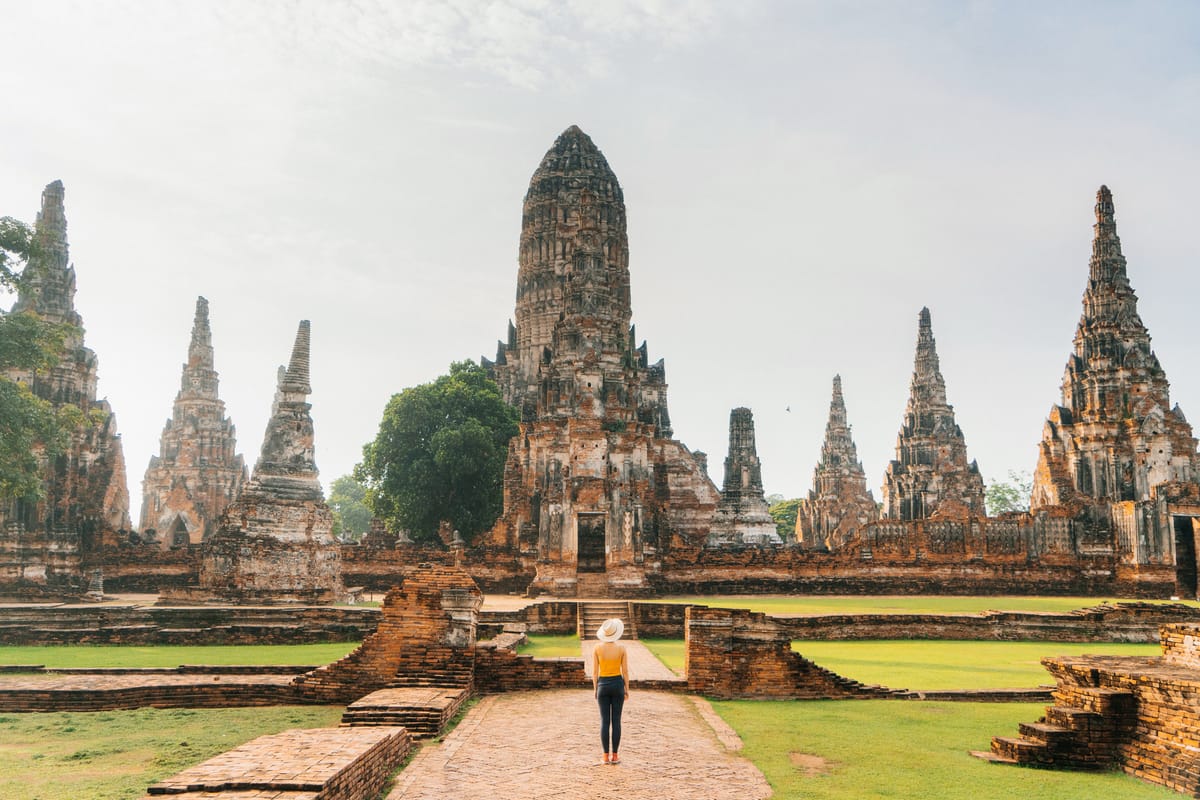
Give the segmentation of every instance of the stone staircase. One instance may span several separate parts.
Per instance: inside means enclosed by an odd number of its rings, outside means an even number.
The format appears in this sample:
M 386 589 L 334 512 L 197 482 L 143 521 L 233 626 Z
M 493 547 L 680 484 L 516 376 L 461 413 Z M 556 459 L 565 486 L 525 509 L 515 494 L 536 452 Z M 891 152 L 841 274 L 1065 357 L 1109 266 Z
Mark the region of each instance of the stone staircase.
M 619 618 L 625 623 L 623 638 L 630 639 L 637 639 L 636 622 L 633 611 L 633 603 L 626 601 L 597 601 L 581 602 L 577 604 L 577 632 L 581 639 L 593 639 L 597 630 L 604 621 L 611 618 Z
M 1035 723 L 1021 723 L 1018 737 L 993 737 L 990 752 L 972 752 L 974 756 L 994 762 L 1065 769 L 1096 770 L 1110 768 L 1116 759 L 1119 745 L 1128 738 L 1136 723 L 1136 705 L 1133 693 L 1129 690 L 1098 687 L 1072 686 L 1069 699 L 1056 695 L 1060 703 L 1065 699 L 1073 705 L 1048 706 L 1044 716 Z

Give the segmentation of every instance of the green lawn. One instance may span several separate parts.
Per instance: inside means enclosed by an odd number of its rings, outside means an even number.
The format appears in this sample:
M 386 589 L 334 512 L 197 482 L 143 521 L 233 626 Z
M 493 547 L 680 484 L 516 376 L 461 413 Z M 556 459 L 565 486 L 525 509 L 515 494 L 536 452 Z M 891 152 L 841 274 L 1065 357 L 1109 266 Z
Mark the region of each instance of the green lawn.
M 1030 688 L 1054 682 L 1039 662 L 1043 657 L 1059 655 L 1098 654 L 1152 656 L 1161 654 L 1158 644 L 907 640 L 899 641 L 817 641 L 799 640 L 792 643 L 793 649 L 821 666 L 867 684 L 879 684 L 899 689 L 930 690 L 1002 688 Z M 534 635 L 520 652 L 538 657 L 579 656 L 579 639 L 571 635 Z M 642 643 L 669 668 L 682 676 L 685 664 L 684 642 L 680 639 L 641 639 Z
M 519 647 L 518 652 L 523 655 L 529 655 L 539 658 L 568 657 L 581 657 L 582 653 L 580 639 L 574 635 L 549 635 L 537 634 L 528 636 L 528 643 Z
M 786 614 L 957 614 L 977 613 L 989 610 L 1041 612 L 1063 612 L 1097 605 L 1104 602 L 1118 602 L 1122 598 L 1104 597 L 990 596 L 777 596 L 747 595 L 712 597 L 662 597 L 662 603 L 689 603 L 724 608 L 742 608 L 773 615 Z M 1192 606 L 1200 606 L 1197 601 L 1185 601 Z
M 320 706 L 210 709 L 143 709 L 115 712 L 0 714 L 0 796 L 6 800 L 136 800 L 144 795 L 146 786 L 258 736 L 294 728 L 336 726 L 343 711 L 342 707 Z
M 1097 654 L 1156 656 L 1162 653 L 1158 644 L 901 640 L 900 641 L 805 641 L 793 641 L 792 648 L 806 658 L 841 675 L 869 684 L 880 684 L 899 689 L 929 690 L 987 688 L 1029 688 L 1044 684 L 1053 684 L 1053 680 L 1039 662 L 1043 657 L 1060 655 Z
M 714 708 L 742 737 L 745 747 L 742 753 L 757 765 L 776 791 L 772 800 L 862 800 L 866 798 L 934 798 L 946 800 L 1165 800 L 1181 796 L 1118 772 L 1085 773 L 1039 770 L 990 764 L 970 757 L 967 750 L 988 750 L 993 735 L 1016 735 L 1018 723 L 1034 721 L 1043 711 L 1042 705 L 884 701 L 713 701 Z
M 47 646 L 0 646 L 0 665 L 42 665 L 53 668 L 131 667 L 174 667 L 184 664 L 232 665 L 322 665 L 339 659 L 357 647 L 357 642 L 292 645 L 198 646 L 119 646 L 97 645 Z
M 685 657 L 686 653 L 684 639 L 641 639 L 642 644 L 654 655 L 676 674 L 683 676 L 685 665 Z

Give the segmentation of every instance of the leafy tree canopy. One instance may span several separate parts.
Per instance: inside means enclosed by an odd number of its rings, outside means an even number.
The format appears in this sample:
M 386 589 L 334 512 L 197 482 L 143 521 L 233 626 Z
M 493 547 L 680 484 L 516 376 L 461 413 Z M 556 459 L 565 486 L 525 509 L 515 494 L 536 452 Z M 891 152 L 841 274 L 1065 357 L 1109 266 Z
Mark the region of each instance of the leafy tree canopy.
M 13 376 L 28 377 L 52 367 L 60 358 L 70 327 L 47 323 L 31 313 L 0 313 L 0 499 L 37 498 L 42 494 L 42 469 L 39 456 L 53 457 L 63 452 L 69 441 L 70 432 L 84 420 L 82 412 L 73 406 L 55 408 L 47 401 L 34 395 L 26 382 Z M 0 289 L 18 290 L 26 267 L 34 251 L 34 240 L 31 227 L 10 217 L 2 217 L 0 221 Z
M 778 535 L 786 542 L 795 541 L 799 498 L 785 499 L 778 495 L 770 495 L 768 501 L 774 500 L 769 507 L 769 512 L 776 523 Z M 776 496 L 780 499 L 775 500 Z
M 366 503 L 367 487 L 351 475 L 345 475 L 332 482 L 328 503 L 334 515 L 334 533 L 357 542 L 366 534 L 370 526 L 372 514 Z
M 518 411 L 504 402 L 499 389 L 481 366 L 469 361 L 451 363 L 449 374 L 394 395 L 387 404 L 376 440 L 364 447 L 364 460 L 355 468 L 355 478 L 367 486 L 366 505 L 392 530 L 405 530 L 414 541 L 436 541 L 440 521 L 447 520 L 468 542 L 492 526 L 502 510 L 502 481 L 509 440 L 518 433 Z
M 988 514 L 993 516 L 1010 512 L 1023 512 L 1029 510 L 1032 491 L 1032 477 L 1028 471 L 1017 472 L 1009 469 L 1007 481 L 992 480 L 985 489 L 985 505 Z

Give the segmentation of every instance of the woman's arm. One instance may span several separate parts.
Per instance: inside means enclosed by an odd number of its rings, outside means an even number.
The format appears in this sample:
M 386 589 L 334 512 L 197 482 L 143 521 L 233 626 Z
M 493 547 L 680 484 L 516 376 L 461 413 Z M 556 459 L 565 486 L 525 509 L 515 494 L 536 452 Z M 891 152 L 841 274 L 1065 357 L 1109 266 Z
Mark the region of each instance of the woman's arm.
M 621 674 L 624 682 L 625 690 L 625 697 L 628 698 L 629 694 L 630 679 L 629 678 L 627 660 L 627 650 L 623 645 L 621 648 L 620 664 Z
M 598 684 L 600 664 L 600 660 L 599 649 L 601 645 L 598 644 L 593 650 L 592 666 L 593 666 L 592 672 L 594 693 L 598 693 Z

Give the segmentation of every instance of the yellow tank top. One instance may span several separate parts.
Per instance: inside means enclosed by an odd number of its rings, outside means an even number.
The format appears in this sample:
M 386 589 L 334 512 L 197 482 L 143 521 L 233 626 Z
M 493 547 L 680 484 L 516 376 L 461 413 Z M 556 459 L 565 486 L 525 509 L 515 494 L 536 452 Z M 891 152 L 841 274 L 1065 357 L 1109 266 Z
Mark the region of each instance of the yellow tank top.
M 621 658 L 624 653 L 624 648 L 616 647 L 617 656 L 612 659 L 606 659 L 603 654 L 603 651 L 598 650 L 598 677 L 611 677 L 621 675 Z

